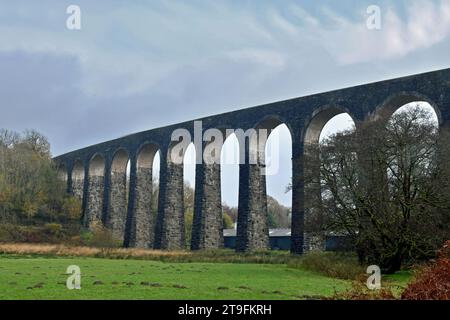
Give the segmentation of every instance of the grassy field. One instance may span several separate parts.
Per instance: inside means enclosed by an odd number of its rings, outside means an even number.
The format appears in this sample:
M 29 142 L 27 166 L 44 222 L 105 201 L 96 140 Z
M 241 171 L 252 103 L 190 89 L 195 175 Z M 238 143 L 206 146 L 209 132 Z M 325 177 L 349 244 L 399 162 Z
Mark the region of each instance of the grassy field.
M 330 296 L 350 288 L 352 283 L 349 279 L 365 273 L 365 268 L 357 265 L 355 257 L 338 255 L 331 253 L 319 253 L 302 256 L 293 256 L 286 252 L 267 251 L 249 254 L 237 254 L 230 250 L 223 250 L 192 252 L 183 251 L 171 252 L 143 249 L 124 249 L 117 248 L 105 249 L 85 247 L 73 247 L 62 245 L 28 244 L 12 244 L 0 243 L 0 299 L 311 299 Z M 411 273 L 407 271 L 384 277 L 382 283 L 383 287 L 388 286 L 399 294 L 411 278 Z M 81 270 L 82 290 L 67 290 L 66 283 L 68 276 L 65 271 L 69 265 L 78 265 Z
M 350 287 L 348 281 L 330 278 L 307 271 L 289 268 L 284 265 L 268 264 L 195 263 L 170 263 L 157 261 L 104 259 L 96 258 L 61 258 L 9 255 L 0 255 L 0 299 L 303 299 L 318 296 L 327 296 Z M 68 265 L 78 265 L 81 269 L 81 290 L 68 290 L 65 283 L 68 276 L 65 272 Z

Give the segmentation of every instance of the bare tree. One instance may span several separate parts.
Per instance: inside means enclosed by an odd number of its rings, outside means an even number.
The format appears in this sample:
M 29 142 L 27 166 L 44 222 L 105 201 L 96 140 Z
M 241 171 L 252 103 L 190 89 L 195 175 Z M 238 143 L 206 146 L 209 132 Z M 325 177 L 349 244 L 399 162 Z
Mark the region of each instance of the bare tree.
M 352 239 L 361 262 L 377 263 L 388 273 L 398 271 L 405 260 L 432 257 L 436 249 L 450 236 L 449 222 L 450 208 L 450 172 L 448 162 L 450 155 L 450 135 L 446 132 L 440 132 L 431 120 L 431 114 L 418 107 L 395 114 L 388 122 L 374 121 L 366 124 L 357 131 L 349 131 L 335 135 L 310 150 L 306 156 L 306 164 L 311 156 L 313 161 L 320 154 L 320 170 L 321 201 L 313 200 L 308 203 L 313 209 L 306 219 L 307 229 L 314 232 L 332 231 L 344 234 Z M 305 168 L 305 184 L 316 181 L 318 172 L 313 169 Z

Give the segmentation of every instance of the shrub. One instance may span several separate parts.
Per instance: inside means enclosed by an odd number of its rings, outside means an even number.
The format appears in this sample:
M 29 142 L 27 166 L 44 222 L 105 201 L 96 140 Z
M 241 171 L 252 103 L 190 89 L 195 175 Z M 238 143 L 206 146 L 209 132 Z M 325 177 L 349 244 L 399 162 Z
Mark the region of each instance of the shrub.
M 61 224 L 55 223 L 49 223 L 44 225 L 44 232 L 45 232 L 51 236 L 57 237 L 61 237 L 63 234 L 63 228 Z
M 364 268 L 358 264 L 356 256 L 346 253 L 324 252 L 311 252 L 304 255 L 299 261 L 299 267 L 331 277 L 343 279 L 354 279 L 365 272 Z M 289 266 L 296 267 L 295 265 L 291 265 Z
M 410 284 L 408 286 L 402 295 L 402 299 L 411 300 L 450 300 L 450 241 L 447 241 L 441 250 L 439 251 L 437 260 L 433 260 L 429 265 L 422 268 L 417 274 L 414 281 Z
M 80 219 L 82 215 L 82 208 L 81 201 L 78 199 L 74 197 L 66 197 L 64 200 L 62 207 L 63 217 L 68 220 L 71 220 L 76 221 Z
M 0 242 L 15 242 L 13 234 L 17 233 L 16 232 L 16 226 L 9 224 L 3 224 L 1 225 L 0 226 Z
M 60 243 L 65 241 L 78 232 L 78 229 L 70 225 L 63 226 L 63 225 L 56 223 L 48 223 L 44 225 L 31 226 L 10 224 L 0 224 L 0 242 L 9 242 L 16 243 L 20 242 L 31 243 Z
M 230 229 L 234 227 L 234 224 L 232 219 L 229 214 L 228 215 L 225 211 L 223 214 L 223 225 L 224 229 Z
M 0 241 L 5 242 L 15 242 L 13 243 L 22 242 L 34 243 L 45 242 L 49 242 L 49 235 L 42 232 L 42 228 L 29 226 L 19 226 L 10 224 L 0 225 Z
M 81 233 L 81 238 L 85 245 L 93 247 L 106 248 L 114 248 L 121 247 L 122 243 L 114 238 L 111 231 L 100 225 L 96 225 L 98 226 L 93 227 L 92 231 L 86 231 Z

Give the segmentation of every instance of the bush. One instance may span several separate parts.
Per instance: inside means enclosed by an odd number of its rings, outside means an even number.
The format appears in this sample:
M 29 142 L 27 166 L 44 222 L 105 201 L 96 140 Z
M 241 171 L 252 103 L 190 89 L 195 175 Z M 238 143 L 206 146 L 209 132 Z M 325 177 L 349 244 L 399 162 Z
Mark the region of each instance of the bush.
M 48 223 L 44 225 L 44 232 L 50 235 L 58 238 L 62 236 L 63 234 L 63 228 L 61 224 L 55 223 Z
M 432 260 L 432 263 L 424 267 L 418 272 L 414 281 L 410 284 L 408 286 L 402 295 L 402 299 L 411 300 L 450 300 L 450 241 L 447 241 L 441 250 L 439 251 L 437 260 Z
M 4 242 L 17 243 L 21 242 L 30 243 L 60 243 L 65 241 L 78 232 L 77 229 L 71 226 L 65 226 L 55 223 L 50 223 L 40 226 L 29 226 L 9 224 L 0 224 L 0 242 Z
M 99 225 L 94 227 L 93 227 L 92 231 L 85 231 L 81 233 L 81 240 L 83 243 L 85 245 L 93 247 L 106 248 L 114 248 L 121 247 L 122 245 L 121 241 L 116 240 L 113 236 L 111 231 L 103 226 Z
M 234 226 L 233 220 L 232 219 L 229 214 L 228 215 L 225 211 L 223 214 L 223 225 L 224 229 L 232 229 Z
M 299 261 L 299 266 L 311 271 L 312 271 L 331 277 L 343 279 L 350 279 L 352 280 L 365 273 L 364 268 L 358 264 L 356 256 L 345 253 L 323 252 L 311 252 L 304 255 Z M 289 265 L 295 267 L 297 266 L 291 265 Z

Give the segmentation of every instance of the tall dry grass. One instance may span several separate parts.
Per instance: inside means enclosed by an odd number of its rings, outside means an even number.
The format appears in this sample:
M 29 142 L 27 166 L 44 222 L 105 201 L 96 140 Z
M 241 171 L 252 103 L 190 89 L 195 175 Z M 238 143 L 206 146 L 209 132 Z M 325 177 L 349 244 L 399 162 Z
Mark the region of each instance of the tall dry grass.
M 49 244 L 38 244 L 16 243 L 0 243 L 0 254 L 36 255 L 63 256 L 98 257 L 119 258 L 126 259 L 131 258 L 148 259 L 175 256 L 184 256 L 189 254 L 188 252 L 176 251 L 165 251 L 144 249 L 132 248 L 99 248 L 79 246 L 73 246 Z
M 266 251 L 251 253 L 237 253 L 232 250 L 224 249 L 200 251 L 196 252 L 184 251 L 168 251 L 134 248 L 104 248 L 81 246 L 74 246 L 59 244 L 39 244 L 17 243 L 0 243 L 0 254 L 35 255 L 77 257 L 88 257 L 118 259 L 131 259 L 152 260 L 168 262 L 199 262 L 244 263 L 275 264 L 287 264 L 298 260 L 300 257 L 293 256 L 286 252 L 276 252 Z

